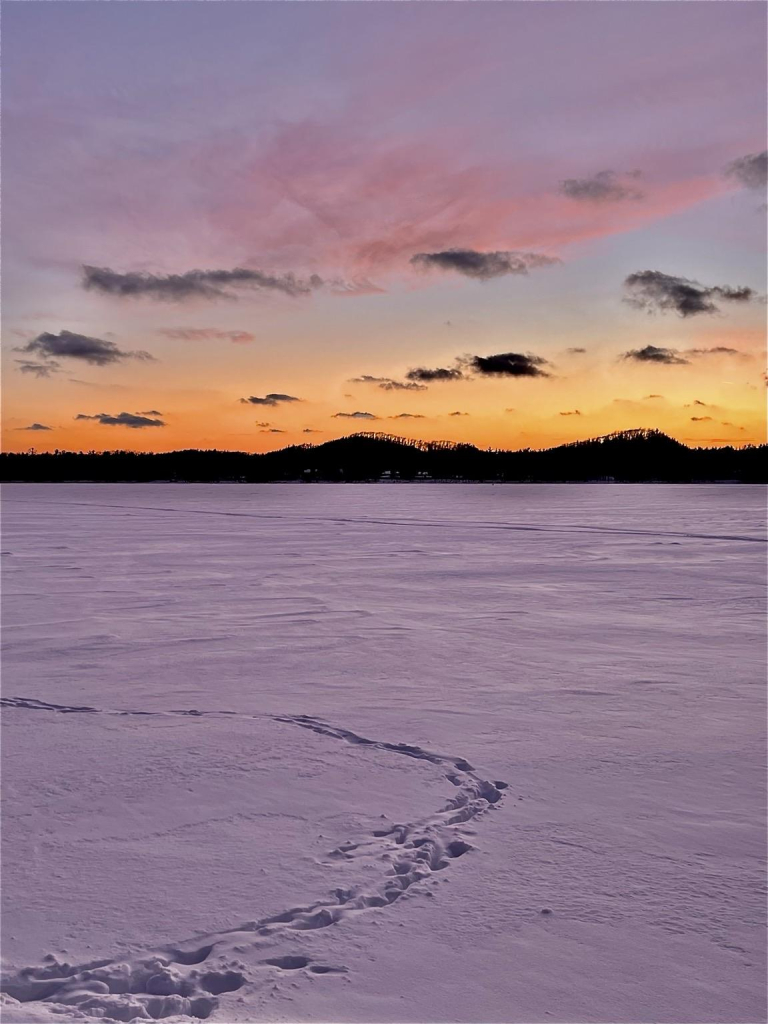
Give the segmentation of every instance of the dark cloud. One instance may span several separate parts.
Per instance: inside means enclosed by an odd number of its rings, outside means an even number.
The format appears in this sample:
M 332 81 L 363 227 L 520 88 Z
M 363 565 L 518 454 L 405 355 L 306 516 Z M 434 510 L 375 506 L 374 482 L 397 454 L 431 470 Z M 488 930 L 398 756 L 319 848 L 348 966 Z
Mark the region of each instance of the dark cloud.
M 294 297 L 308 294 L 324 284 L 316 274 L 305 280 L 297 278 L 291 273 L 280 275 L 266 274 L 260 271 L 240 267 L 229 270 L 193 270 L 180 274 L 159 275 L 143 272 L 120 273 L 108 268 L 83 265 L 83 288 L 122 298 L 145 297 L 168 301 L 180 301 L 197 298 L 238 298 L 236 289 L 276 291 Z
M 569 411 L 561 411 L 558 415 L 565 416 L 581 416 L 582 414 L 580 410 L 576 409 Z
M 587 349 L 582 347 L 570 347 L 565 351 L 569 354 L 585 354 L 587 351 Z
M 700 314 L 715 314 L 720 310 L 713 300 L 744 302 L 755 298 L 756 294 L 751 288 L 745 287 L 716 286 L 708 287 L 683 277 L 668 275 L 658 271 L 648 270 L 630 274 L 623 283 L 627 292 L 625 301 L 636 308 L 643 309 L 649 312 L 663 311 L 673 311 L 684 317 Z
M 53 429 L 53 428 L 43 424 L 36 422 L 24 427 L 15 428 L 19 430 L 37 432 L 40 431 L 49 431 Z
M 280 434 L 284 433 L 287 431 L 277 428 L 271 428 L 267 429 L 263 429 L 260 431 L 261 433 Z
M 393 419 L 422 419 L 426 417 L 421 414 L 402 413 L 387 417 Z
M 469 416 L 470 414 L 466 412 L 460 411 L 454 411 L 448 414 L 448 415 L 452 417 L 456 417 Z
M 691 421 L 696 422 L 703 422 L 712 421 L 713 418 L 710 416 L 695 416 L 691 417 Z
M 47 378 L 58 372 L 60 368 L 60 364 L 54 360 L 50 360 L 46 362 L 39 362 L 28 360 L 22 360 L 18 359 L 14 361 L 19 365 L 19 372 L 32 375 L 38 378 Z
M 301 432 L 305 434 L 316 433 L 322 433 L 323 431 L 311 428 L 304 428 Z
M 256 426 L 260 427 L 261 428 L 268 428 L 272 425 L 271 424 L 270 422 L 264 422 L 256 421 Z
M 487 376 L 529 377 L 547 377 L 552 376 L 540 367 L 548 365 L 547 360 L 532 354 L 526 354 L 509 352 L 486 356 L 474 356 L 468 357 L 467 363 L 472 370 L 480 375 Z
M 650 394 L 646 396 L 645 395 L 645 400 L 656 399 L 662 399 L 663 397 L 662 395 L 658 394 Z
M 472 355 L 457 359 L 454 367 L 444 367 L 432 368 L 420 367 L 409 369 L 405 376 L 408 380 L 426 383 L 457 381 L 471 379 L 473 375 L 517 377 L 548 377 L 552 375 L 541 367 L 549 365 L 547 360 L 535 355 L 509 352 L 486 356 Z
M 333 415 L 333 418 L 346 418 L 353 419 L 376 420 L 380 418 L 370 412 L 357 411 L 351 413 L 343 412 L 339 412 Z
M 644 193 L 631 185 L 627 180 L 640 177 L 639 172 L 620 175 L 611 170 L 603 170 L 590 177 L 579 179 L 568 179 L 561 181 L 559 191 L 568 197 L 577 201 L 599 203 L 632 200 L 636 201 L 644 198 Z
M 263 397 L 251 396 L 238 400 L 243 404 L 250 404 L 260 406 L 267 406 L 274 407 L 282 403 L 292 403 L 302 401 L 299 398 L 287 395 L 276 393 L 270 393 Z
M 755 154 L 748 154 L 735 160 L 728 164 L 724 171 L 725 176 L 735 179 L 741 186 L 750 189 L 764 189 L 768 183 L 768 150 Z
M 432 382 L 454 381 L 464 379 L 464 374 L 460 368 L 433 368 L 418 367 L 409 370 L 405 376 L 410 381 L 431 383 Z
M 426 390 L 426 386 L 413 381 L 398 381 L 390 378 L 367 375 L 363 375 L 357 378 L 350 379 L 349 383 L 360 384 L 374 384 L 384 390 L 392 391 L 397 390 L 422 391 Z
M 420 253 L 413 256 L 409 262 L 414 266 L 454 271 L 475 279 L 486 280 L 506 275 L 526 275 L 530 270 L 561 263 L 559 259 L 541 254 L 529 252 L 507 251 L 481 252 L 470 249 L 453 248 L 448 250 L 430 253 Z
M 79 420 L 89 420 L 98 422 L 100 425 L 121 426 L 137 429 L 148 427 L 162 427 L 166 425 L 164 421 L 160 419 L 150 418 L 144 414 L 122 412 L 118 414 L 101 413 L 93 415 L 79 414 L 74 419 Z
M 256 336 L 250 332 L 235 330 L 225 330 L 214 328 L 159 328 L 157 333 L 174 340 L 195 341 L 211 340 L 215 341 L 222 340 L 240 344 L 250 343 L 256 340 Z
M 127 359 L 136 359 L 144 361 L 154 361 L 154 357 L 146 351 L 124 351 L 112 342 L 75 333 L 63 329 L 58 335 L 46 332 L 39 335 L 24 346 L 14 350 L 33 354 L 45 360 L 63 358 L 79 359 L 92 365 L 102 366 L 117 363 Z
M 622 359 L 640 362 L 660 363 L 670 365 L 675 365 L 686 364 L 690 361 L 681 357 L 676 350 L 652 345 L 647 345 L 641 349 L 630 350 L 623 354 Z

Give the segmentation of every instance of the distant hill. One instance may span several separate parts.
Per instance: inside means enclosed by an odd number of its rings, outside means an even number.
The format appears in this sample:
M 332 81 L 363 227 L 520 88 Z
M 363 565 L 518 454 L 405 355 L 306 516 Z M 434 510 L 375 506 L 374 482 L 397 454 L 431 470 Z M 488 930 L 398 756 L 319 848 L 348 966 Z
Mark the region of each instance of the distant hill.
M 526 482 L 627 481 L 701 482 L 708 481 L 764 482 L 768 481 L 768 445 L 713 448 L 690 448 L 657 430 L 636 429 L 541 450 L 482 450 L 473 445 L 439 441 L 416 441 L 382 433 L 358 433 L 317 445 L 300 445 L 262 454 L 208 450 L 185 450 L 166 453 L 106 452 L 0 453 L 0 479 L 7 481 L 101 481 L 106 482 L 191 481 L 204 482 L 231 481 L 258 482 L 297 481 L 365 482 L 378 480 Z

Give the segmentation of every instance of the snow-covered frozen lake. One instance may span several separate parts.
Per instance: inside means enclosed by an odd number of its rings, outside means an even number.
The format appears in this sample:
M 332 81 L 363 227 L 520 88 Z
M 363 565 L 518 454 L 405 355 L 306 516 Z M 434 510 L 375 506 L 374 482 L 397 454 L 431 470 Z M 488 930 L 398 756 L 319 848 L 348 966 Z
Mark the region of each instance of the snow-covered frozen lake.
M 245 1022 L 754 1022 L 765 1020 L 765 492 L 750 486 L 542 485 L 18 485 L 3 490 L 4 759 L 3 952 L 8 1022 L 148 1018 Z

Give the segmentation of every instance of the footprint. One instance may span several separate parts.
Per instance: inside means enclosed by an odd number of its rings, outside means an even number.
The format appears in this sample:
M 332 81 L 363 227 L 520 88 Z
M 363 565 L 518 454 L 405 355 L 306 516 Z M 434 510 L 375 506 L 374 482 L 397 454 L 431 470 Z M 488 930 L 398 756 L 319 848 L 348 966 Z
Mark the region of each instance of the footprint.
M 212 971 L 203 975 L 200 982 L 204 990 L 215 995 L 238 990 L 244 984 L 246 979 L 241 973 L 233 971 L 224 971 L 220 972 Z
M 308 957 L 296 955 L 285 955 L 287 956 L 276 957 L 266 959 L 260 962 L 289 971 L 305 968 L 311 963 Z
M 350 860 L 365 861 L 368 869 L 377 868 L 376 882 L 365 888 L 336 888 L 331 897 L 261 918 L 214 935 L 206 945 L 184 944 L 187 948 L 173 946 L 132 961 L 101 960 L 79 965 L 60 963 L 50 956 L 44 966 L 28 967 L 3 978 L 1 989 L 20 1002 L 45 1001 L 48 1005 L 77 1008 L 75 1016 L 123 1021 L 176 1016 L 207 1018 L 218 1008 L 218 996 L 239 990 L 248 981 L 238 960 L 219 965 L 219 969 L 194 970 L 215 952 L 236 949 L 247 933 L 286 939 L 288 930 L 321 930 L 354 915 L 392 905 L 411 888 L 475 849 L 464 837 L 476 831 L 470 827 L 458 828 L 499 804 L 507 783 L 481 779 L 466 760 L 434 753 L 409 744 L 373 741 L 307 716 L 273 716 L 275 720 L 306 728 L 331 738 L 425 761 L 444 767 L 446 780 L 454 787 L 452 797 L 437 811 L 417 822 L 387 824 L 359 842 L 347 840 L 330 853 L 328 863 Z M 194 717 L 228 713 L 178 709 L 167 712 L 121 711 L 53 704 L 28 698 L 3 698 L 4 706 L 66 713 L 122 715 L 165 714 Z M 307 955 L 285 954 L 260 961 L 281 971 L 307 971 L 314 975 L 347 973 L 347 967 L 313 962 Z
M 195 965 L 203 962 L 209 957 L 214 948 L 214 944 L 210 944 L 191 951 L 184 951 L 177 949 L 167 950 L 173 962 L 185 965 Z
M 456 859 L 473 849 L 471 845 L 461 840 L 452 840 L 446 847 L 446 852 L 451 858 Z

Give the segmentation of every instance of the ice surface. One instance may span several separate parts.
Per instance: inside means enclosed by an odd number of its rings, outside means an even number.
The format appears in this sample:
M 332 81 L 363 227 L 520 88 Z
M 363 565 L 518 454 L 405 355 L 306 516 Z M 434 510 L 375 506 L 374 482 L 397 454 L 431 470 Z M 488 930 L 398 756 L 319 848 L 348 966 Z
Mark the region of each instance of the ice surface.
M 764 491 L 748 486 L 550 485 L 72 485 L 6 485 L 4 515 L 4 1019 L 10 1022 L 149 1018 L 230 1021 L 747 1022 L 765 1020 L 764 882 L 765 878 Z

